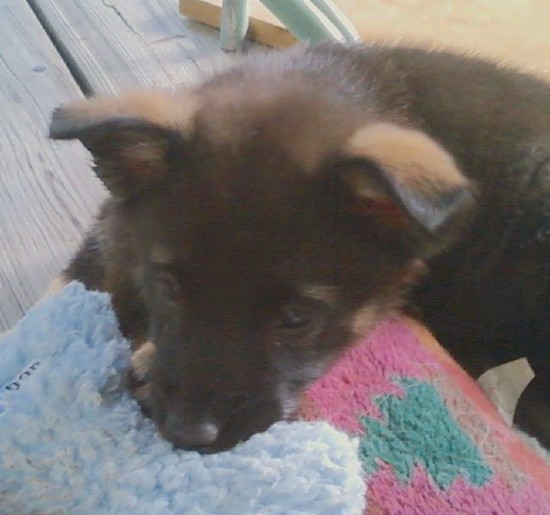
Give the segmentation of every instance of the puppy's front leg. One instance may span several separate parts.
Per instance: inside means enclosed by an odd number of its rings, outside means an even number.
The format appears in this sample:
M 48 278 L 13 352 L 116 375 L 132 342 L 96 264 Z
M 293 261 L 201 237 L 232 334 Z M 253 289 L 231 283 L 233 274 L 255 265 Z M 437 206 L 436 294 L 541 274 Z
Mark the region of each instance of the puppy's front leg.
M 118 320 L 120 329 L 123 335 L 130 340 L 133 351 L 131 369 L 128 375 L 128 386 L 132 395 L 140 404 L 145 411 L 149 411 L 149 393 L 148 376 L 149 366 L 155 350 L 154 346 L 147 338 L 148 317 L 145 307 L 137 289 L 133 284 L 128 272 L 132 267 L 132 260 L 110 247 L 106 251 L 104 247 L 109 244 L 110 240 L 101 239 L 92 231 L 87 237 L 67 268 L 62 277 L 66 282 L 73 279 L 82 282 L 88 289 L 109 292 L 112 297 L 112 304 Z M 100 230 L 98 225 L 94 231 Z
M 144 343 L 132 354 L 131 361 L 132 368 L 129 373 L 129 388 L 132 395 L 140 405 L 142 409 L 145 413 L 150 413 L 151 407 L 149 377 L 150 366 L 156 350 L 154 344 L 149 340 Z

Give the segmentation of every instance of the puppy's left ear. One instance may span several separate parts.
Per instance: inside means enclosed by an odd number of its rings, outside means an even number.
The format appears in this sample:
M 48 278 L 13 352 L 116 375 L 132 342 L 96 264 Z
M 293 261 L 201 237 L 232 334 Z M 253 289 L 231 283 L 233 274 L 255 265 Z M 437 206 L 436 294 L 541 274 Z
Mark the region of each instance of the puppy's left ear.
M 425 239 L 438 239 L 447 235 L 464 219 L 474 206 L 474 187 L 461 172 L 450 154 L 435 141 L 423 132 L 389 123 L 381 122 L 371 124 L 358 130 L 348 142 L 338 163 L 338 173 L 347 185 L 349 193 L 344 200 L 343 208 L 358 216 L 363 215 L 381 228 L 402 235 Z
M 75 102 L 57 109 L 53 113 L 48 137 L 59 140 L 78 139 L 91 153 L 94 159 L 96 173 L 113 195 L 123 198 L 130 198 L 168 176 L 171 160 L 184 144 L 184 136 L 190 129 L 193 115 L 192 102 L 163 92 L 146 91 L 127 94 L 119 97 L 97 97 Z

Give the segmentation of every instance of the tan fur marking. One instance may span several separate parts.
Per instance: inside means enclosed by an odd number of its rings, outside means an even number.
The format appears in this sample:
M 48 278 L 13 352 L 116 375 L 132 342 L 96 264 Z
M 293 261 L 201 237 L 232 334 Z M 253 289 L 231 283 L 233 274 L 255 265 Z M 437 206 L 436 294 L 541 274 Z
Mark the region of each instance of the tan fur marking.
M 64 115 L 89 120 L 101 120 L 119 116 L 129 116 L 142 118 L 162 127 L 175 128 L 185 134 L 191 133 L 193 129 L 193 121 L 197 106 L 197 99 L 186 91 L 173 92 L 156 90 L 139 91 L 129 92 L 119 96 L 99 96 L 74 102 L 63 107 Z
M 306 285 L 301 288 L 301 293 L 305 296 L 317 300 L 319 300 L 328 304 L 333 304 L 337 300 L 339 292 L 337 287 L 332 286 L 328 285 Z
M 357 311 L 353 317 L 352 320 L 351 328 L 354 333 L 359 336 L 366 336 L 373 330 L 378 320 L 378 310 L 375 306 L 368 304 Z
M 354 157 L 364 157 L 378 163 L 393 174 L 399 181 L 420 187 L 432 188 L 430 184 L 440 184 L 450 189 L 463 187 L 467 185 L 467 180 L 459 171 L 452 157 L 439 145 L 433 140 L 422 132 L 383 122 L 378 122 L 369 125 L 357 131 L 350 141 L 347 147 L 347 153 Z M 370 184 L 365 186 L 368 191 L 362 192 L 367 196 L 375 195 L 380 198 L 381 191 L 375 191 Z
M 261 141 L 265 144 L 269 143 L 274 149 L 283 150 L 288 157 L 302 168 L 307 175 L 313 175 L 328 156 L 340 149 L 343 141 L 342 130 L 348 126 L 347 116 L 334 106 L 328 106 L 323 94 L 312 89 L 310 83 L 302 78 L 293 77 L 288 81 L 267 86 L 264 81 L 244 80 L 241 87 L 219 87 L 207 92 L 207 96 L 201 102 L 209 108 L 200 112 L 201 119 L 205 120 L 208 128 L 208 136 L 213 142 L 237 148 L 243 142 L 243 138 L 256 137 L 250 127 L 261 127 L 262 136 Z
M 154 344 L 149 339 L 136 351 L 132 354 L 131 359 L 132 368 L 136 377 L 140 380 L 144 382 L 147 378 L 151 362 L 156 351 Z
M 366 304 L 358 310 L 352 318 L 351 323 L 351 329 L 357 336 L 367 336 L 374 328 L 377 323 L 383 318 L 399 311 L 403 303 L 402 291 L 408 286 L 410 286 L 417 282 L 420 277 L 427 272 L 427 267 L 423 261 L 419 259 L 415 259 L 403 268 L 400 275 L 395 278 L 395 282 L 392 288 L 387 293 L 389 299 L 391 299 L 382 309 L 380 304 Z

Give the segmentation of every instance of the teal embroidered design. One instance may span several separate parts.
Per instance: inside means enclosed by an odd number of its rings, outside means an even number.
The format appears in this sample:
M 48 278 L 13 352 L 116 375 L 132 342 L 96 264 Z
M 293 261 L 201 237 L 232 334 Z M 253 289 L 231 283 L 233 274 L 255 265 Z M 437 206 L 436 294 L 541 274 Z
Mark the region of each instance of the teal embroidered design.
M 385 395 L 376 400 L 383 416 L 383 421 L 367 417 L 359 418 L 367 433 L 360 442 L 360 457 L 366 474 L 377 470 L 377 463 L 380 459 L 393 466 L 397 477 L 404 481 L 410 478 L 416 464 L 422 464 L 440 488 L 445 489 L 459 476 L 466 476 L 472 485 L 482 486 L 491 478 L 492 472 L 469 437 L 455 421 L 436 389 L 430 384 L 413 379 L 405 378 L 398 381 L 406 393 L 404 397 Z

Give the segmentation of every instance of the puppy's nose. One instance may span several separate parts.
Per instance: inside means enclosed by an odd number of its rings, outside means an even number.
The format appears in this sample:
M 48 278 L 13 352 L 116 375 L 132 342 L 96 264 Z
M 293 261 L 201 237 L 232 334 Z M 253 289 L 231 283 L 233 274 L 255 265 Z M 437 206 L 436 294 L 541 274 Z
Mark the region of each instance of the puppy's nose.
M 210 421 L 189 422 L 189 421 L 182 422 L 181 418 L 176 414 L 169 414 L 165 420 L 164 431 L 166 438 L 172 442 L 176 447 L 188 450 L 196 450 L 200 452 L 208 452 L 208 448 L 214 444 L 219 434 L 219 429 L 217 425 Z

